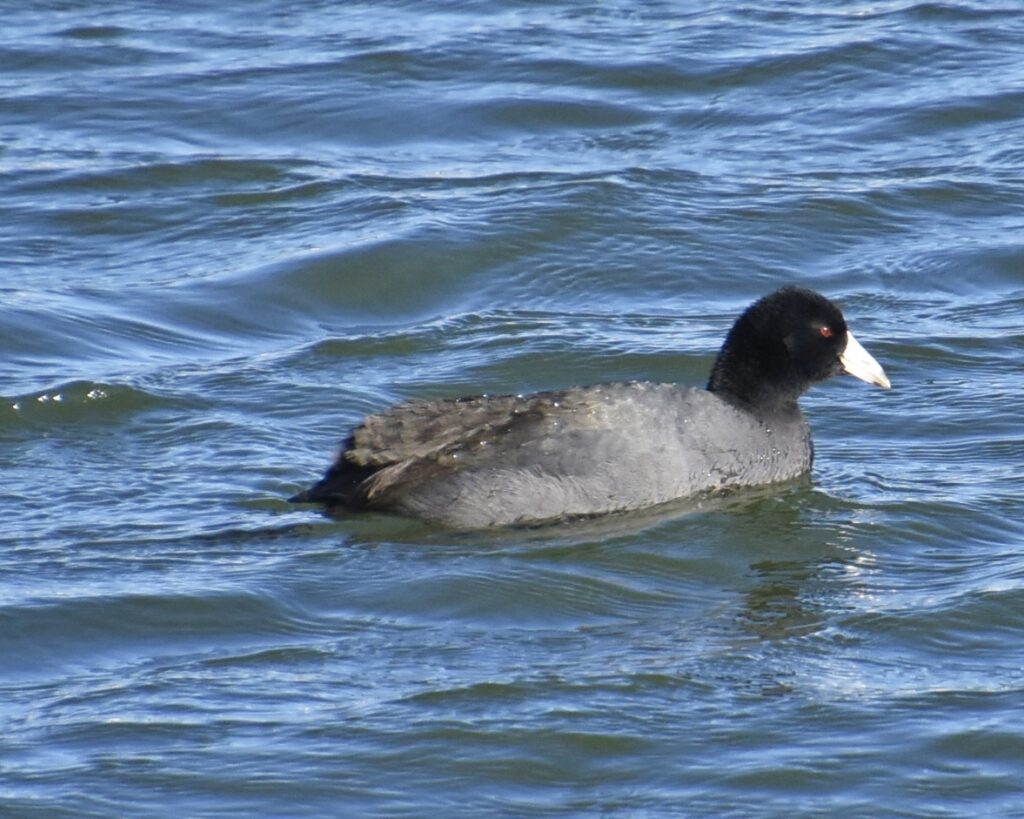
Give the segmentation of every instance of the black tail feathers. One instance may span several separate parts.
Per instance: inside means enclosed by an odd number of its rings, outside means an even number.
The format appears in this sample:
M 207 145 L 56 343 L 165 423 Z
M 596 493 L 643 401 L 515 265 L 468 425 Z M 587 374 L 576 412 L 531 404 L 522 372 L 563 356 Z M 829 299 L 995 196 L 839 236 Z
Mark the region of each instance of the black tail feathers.
M 322 479 L 311 487 L 289 498 L 290 503 L 320 503 L 329 506 L 343 506 L 353 504 L 358 486 L 375 472 L 376 468 L 355 466 L 342 460 L 330 467 Z

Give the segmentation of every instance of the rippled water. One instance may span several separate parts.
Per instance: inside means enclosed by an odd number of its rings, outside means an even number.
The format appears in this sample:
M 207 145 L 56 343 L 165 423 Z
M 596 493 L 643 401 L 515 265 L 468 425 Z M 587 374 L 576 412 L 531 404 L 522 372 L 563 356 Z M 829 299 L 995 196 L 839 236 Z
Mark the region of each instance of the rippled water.
M 0 41 L 0 498 L 0 813 L 5 816 L 162 815 L 821 815 L 902 816 L 1019 815 L 1024 811 L 1024 436 L 1021 425 L 1024 294 L 1024 11 L 1018 3 L 293 3 L 159 5 L 123 0 L 108 5 L 49 1 L 7 11 Z M 332 522 L 283 500 L 318 475 L 351 422 L 404 397 L 529 390 L 633 378 L 701 383 L 730 320 L 753 299 L 786 281 L 812 286 L 833 297 L 895 384 L 888 394 L 846 379 L 817 387 L 805 400 L 818 454 L 811 480 L 662 513 L 526 531 L 456 534 L 376 514 Z

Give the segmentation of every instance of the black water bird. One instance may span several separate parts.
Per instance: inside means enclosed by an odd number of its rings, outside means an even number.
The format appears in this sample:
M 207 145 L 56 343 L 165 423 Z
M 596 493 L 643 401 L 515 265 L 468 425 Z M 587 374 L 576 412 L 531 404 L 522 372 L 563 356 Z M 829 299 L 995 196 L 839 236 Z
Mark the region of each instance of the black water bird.
M 322 503 L 332 514 L 347 509 L 385 509 L 463 529 L 532 523 L 645 508 L 704 492 L 790 480 L 810 470 L 813 454 L 810 432 L 797 401 L 811 385 L 843 372 L 886 389 L 891 385 L 882 368 L 850 333 L 840 310 L 824 296 L 806 289 L 787 286 L 756 301 L 735 321 L 716 359 L 706 389 L 667 383 L 634 382 L 604 384 L 524 395 L 481 396 L 440 400 L 412 400 L 365 418 L 346 439 L 336 460 L 319 483 L 290 499 L 296 503 Z

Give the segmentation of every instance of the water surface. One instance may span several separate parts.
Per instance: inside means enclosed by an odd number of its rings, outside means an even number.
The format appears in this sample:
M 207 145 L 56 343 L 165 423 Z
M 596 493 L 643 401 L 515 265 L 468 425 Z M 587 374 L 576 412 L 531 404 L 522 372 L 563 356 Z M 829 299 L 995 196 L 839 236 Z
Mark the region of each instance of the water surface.
M 1022 386 L 1024 291 L 1024 12 L 1014 3 L 412 3 L 184 4 L 170 13 L 138 0 L 107 4 L 50 2 L 7 12 L 0 42 L 0 504 L 0 813 L 11 816 L 444 815 L 1019 815 L 1024 794 L 1024 540 Z M 816 436 L 817 463 L 808 481 L 652 514 L 530 531 L 456 534 L 377 514 L 332 522 L 283 500 L 321 472 L 349 424 L 401 398 L 533 390 L 632 378 L 702 383 L 729 323 L 752 300 L 785 282 L 814 287 L 840 302 L 856 335 L 884 365 L 895 387 L 887 394 L 846 378 L 815 388 L 803 402 Z

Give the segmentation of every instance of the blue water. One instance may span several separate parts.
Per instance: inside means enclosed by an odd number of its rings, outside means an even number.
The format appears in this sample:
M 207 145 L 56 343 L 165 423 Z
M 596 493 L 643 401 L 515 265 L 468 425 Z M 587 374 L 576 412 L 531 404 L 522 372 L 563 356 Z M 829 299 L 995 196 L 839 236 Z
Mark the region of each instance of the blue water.
M 0 53 L 0 816 L 687 815 L 1024 816 L 1024 444 L 1020 408 L 1024 402 L 1024 6 L 989 2 L 540 3 L 528 2 L 153 4 L 135 0 L 98 4 L 53 0 L 5 10 Z M 784 282 L 810 286 L 833 298 L 894 383 L 888 394 L 847 378 L 816 387 L 804 400 L 818 455 L 809 480 L 660 513 L 523 531 L 456 533 L 378 514 L 332 521 L 283 500 L 319 475 L 353 422 L 402 398 L 536 390 L 632 378 L 702 383 L 729 323 L 750 302 Z

